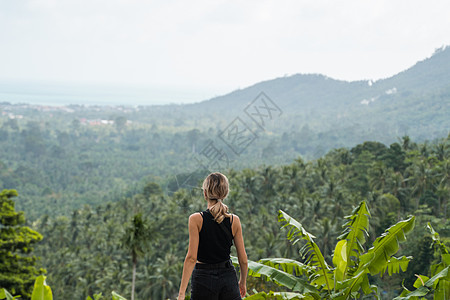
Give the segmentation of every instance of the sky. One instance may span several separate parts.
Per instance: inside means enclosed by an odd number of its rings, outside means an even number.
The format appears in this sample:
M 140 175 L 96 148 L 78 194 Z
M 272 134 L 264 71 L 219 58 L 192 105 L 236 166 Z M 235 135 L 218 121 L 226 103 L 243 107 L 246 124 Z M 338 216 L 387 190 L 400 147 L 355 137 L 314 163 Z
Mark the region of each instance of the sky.
M 22 81 L 112 85 L 144 88 L 156 91 L 153 96 L 173 102 L 196 102 L 252 85 L 258 82 L 300 73 L 318 73 L 340 80 L 375 80 L 392 76 L 431 56 L 436 49 L 450 44 L 450 1 L 396 0 L 329 0 L 226 1 L 168 0 L 163 1 L 119 0 L 0 0 L 0 81 Z

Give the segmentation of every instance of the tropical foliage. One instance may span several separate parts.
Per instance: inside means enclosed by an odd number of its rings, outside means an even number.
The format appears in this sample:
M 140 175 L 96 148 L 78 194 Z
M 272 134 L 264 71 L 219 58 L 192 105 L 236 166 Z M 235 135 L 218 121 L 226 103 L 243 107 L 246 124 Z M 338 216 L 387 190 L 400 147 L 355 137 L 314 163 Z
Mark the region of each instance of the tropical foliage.
M 435 300 L 446 299 L 450 299 L 450 253 L 448 247 L 442 242 L 438 233 L 434 229 L 430 223 L 426 226 L 429 228 L 433 241 L 433 246 L 440 255 L 438 262 L 430 266 L 430 277 L 423 275 L 416 275 L 418 278 L 414 284 L 415 290 L 411 292 L 406 287 L 400 296 L 395 298 L 395 300 L 410 299 L 426 299 L 424 298 L 419 298 L 432 293 Z
M 306 231 L 304 227 L 296 220 L 283 211 L 279 211 L 279 220 L 288 231 L 287 237 L 294 244 L 302 241 L 304 245 L 300 251 L 303 261 L 276 258 L 272 259 L 265 259 L 249 264 L 250 275 L 255 276 L 265 275 L 269 279 L 290 289 L 290 293 L 271 293 L 281 299 L 350 299 L 359 298 L 364 295 L 371 295 L 380 299 L 378 287 L 369 283 L 370 276 L 382 275 L 387 271 L 390 275 L 401 271 L 405 271 L 411 258 L 403 256 L 399 258 L 392 256 L 398 252 L 400 242 L 405 240 L 405 235 L 413 229 L 415 221 L 413 216 L 390 227 L 379 237 L 374 241 L 373 246 L 366 251 L 364 249 L 368 237 L 369 221 L 370 214 L 365 202 L 361 202 L 360 204 L 347 219 L 343 234 L 339 236 L 335 248 L 331 265 L 326 261 L 312 234 Z M 264 292 L 253 295 L 247 299 L 257 299 L 268 295 Z

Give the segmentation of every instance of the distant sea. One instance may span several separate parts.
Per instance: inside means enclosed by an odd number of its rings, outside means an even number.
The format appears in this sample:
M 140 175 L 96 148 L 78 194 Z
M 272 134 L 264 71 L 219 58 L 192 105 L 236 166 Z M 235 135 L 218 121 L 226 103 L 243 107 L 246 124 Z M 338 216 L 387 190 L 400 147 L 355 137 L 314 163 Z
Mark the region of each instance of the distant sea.
M 72 104 L 83 105 L 98 105 L 107 106 L 128 105 L 126 106 L 177 104 L 182 104 L 199 102 L 213 97 L 213 92 L 205 89 L 201 91 L 193 89 L 167 88 L 156 87 L 136 86 L 100 85 L 54 83 L 44 82 L 46 83 L 27 82 L 5 82 L 0 81 L 0 102 L 8 102 L 13 104 L 24 103 L 40 105 L 59 106 L 63 106 Z

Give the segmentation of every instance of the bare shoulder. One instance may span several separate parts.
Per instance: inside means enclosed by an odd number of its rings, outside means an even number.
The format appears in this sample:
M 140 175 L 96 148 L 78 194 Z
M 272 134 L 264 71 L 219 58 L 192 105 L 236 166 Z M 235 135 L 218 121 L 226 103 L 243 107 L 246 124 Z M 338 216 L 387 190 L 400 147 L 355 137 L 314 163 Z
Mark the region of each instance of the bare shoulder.
M 241 224 L 241 219 L 239 219 L 239 216 L 234 214 L 233 215 L 233 223 L 236 222 L 238 223 L 236 224 Z
M 202 227 L 203 219 L 200 213 L 194 213 L 189 216 L 189 224 L 192 225 L 196 226 L 198 228 Z
M 233 218 L 232 227 L 232 231 L 233 237 L 234 237 L 241 232 L 242 232 L 240 219 L 238 215 L 232 214 Z
M 198 222 L 202 220 L 202 218 L 201 214 L 197 212 L 198 213 L 194 213 L 189 216 L 189 222 Z

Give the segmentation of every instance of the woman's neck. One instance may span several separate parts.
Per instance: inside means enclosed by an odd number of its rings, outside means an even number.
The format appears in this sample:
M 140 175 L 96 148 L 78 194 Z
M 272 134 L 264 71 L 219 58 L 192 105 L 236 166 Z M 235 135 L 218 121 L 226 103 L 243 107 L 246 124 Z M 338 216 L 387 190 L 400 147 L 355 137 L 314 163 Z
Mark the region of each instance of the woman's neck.
M 209 209 L 217 203 L 217 200 L 207 200 L 207 209 Z

